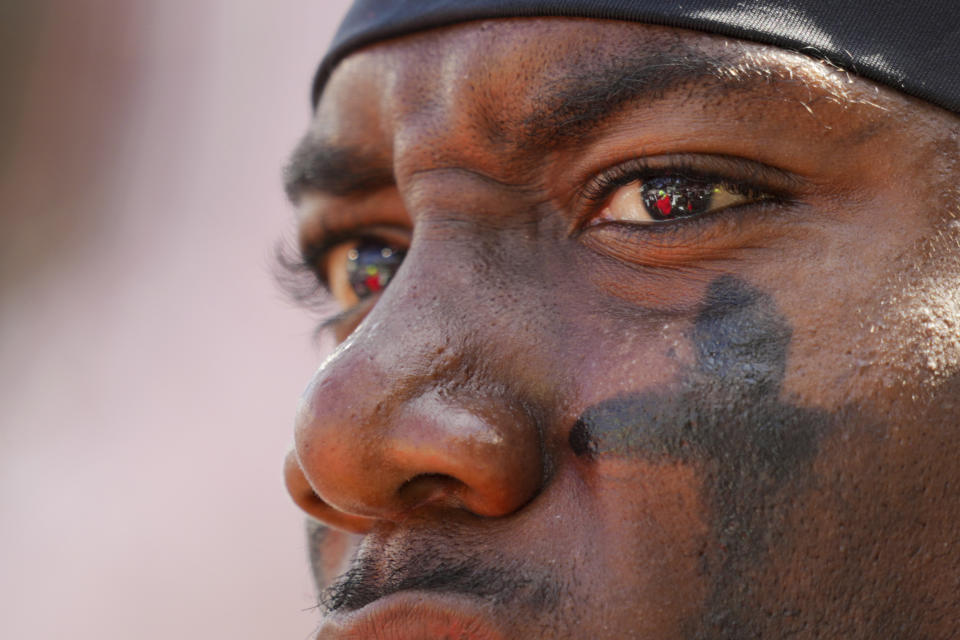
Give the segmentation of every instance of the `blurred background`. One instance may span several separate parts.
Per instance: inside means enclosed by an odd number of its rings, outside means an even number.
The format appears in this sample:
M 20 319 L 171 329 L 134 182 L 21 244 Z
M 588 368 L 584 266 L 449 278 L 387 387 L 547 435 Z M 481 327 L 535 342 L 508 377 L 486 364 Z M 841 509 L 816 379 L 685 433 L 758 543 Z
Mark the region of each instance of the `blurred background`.
M 273 282 L 270 263 L 276 239 L 292 233 L 292 211 L 282 196 L 280 167 L 310 119 L 308 92 L 311 75 L 348 3 L 343 0 L 3 0 L 0 4 L 0 639 L 293 639 L 309 638 L 317 619 L 305 558 L 302 518 L 283 491 L 280 466 L 291 441 L 295 400 L 324 353 L 312 338 L 312 318 L 286 302 Z

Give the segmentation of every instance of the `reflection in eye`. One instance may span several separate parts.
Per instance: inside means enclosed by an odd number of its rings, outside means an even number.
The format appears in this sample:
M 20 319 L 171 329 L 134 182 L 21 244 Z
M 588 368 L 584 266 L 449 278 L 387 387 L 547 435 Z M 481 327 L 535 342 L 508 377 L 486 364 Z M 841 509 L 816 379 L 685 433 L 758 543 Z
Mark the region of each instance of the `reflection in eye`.
M 346 269 L 349 282 L 355 294 L 361 299 L 383 290 L 399 266 L 403 258 L 403 252 L 382 244 L 365 242 L 347 251 Z
M 695 216 L 716 211 L 758 199 L 758 196 L 734 185 L 711 180 L 672 175 L 629 182 L 616 190 L 601 213 L 598 221 L 630 222 L 648 224 Z
M 402 262 L 405 251 L 397 247 L 372 239 L 364 239 L 343 243 L 329 252 L 326 261 L 326 271 L 332 293 L 345 309 L 369 297 L 380 292 L 387 286 Z

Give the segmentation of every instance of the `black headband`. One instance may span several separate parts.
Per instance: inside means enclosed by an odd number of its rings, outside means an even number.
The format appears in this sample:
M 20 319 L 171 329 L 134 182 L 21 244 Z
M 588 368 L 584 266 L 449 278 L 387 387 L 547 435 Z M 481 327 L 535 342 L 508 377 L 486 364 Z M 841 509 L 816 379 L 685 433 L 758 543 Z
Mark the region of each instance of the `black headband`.
M 315 76 L 312 97 L 315 106 L 329 76 L 336 64 L 351 52 L 375 42 L 417 31 L 473 20 L 514 17 L 559 16 L 624 20 L 699 30 L 769 44 L 805 53 L 960 114 L 960 0 L 525 0 L 356 0 L 347 14 Z

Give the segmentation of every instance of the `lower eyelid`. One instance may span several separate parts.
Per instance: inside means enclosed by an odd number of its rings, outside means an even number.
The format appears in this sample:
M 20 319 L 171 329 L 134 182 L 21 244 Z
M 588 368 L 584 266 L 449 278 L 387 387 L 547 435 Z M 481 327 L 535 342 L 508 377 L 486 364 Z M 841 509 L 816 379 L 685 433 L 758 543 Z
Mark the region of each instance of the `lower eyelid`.
M 756 232 L 768 235 L 769 224 L 760 224 L 770 214 L 775 214 L 789 204 L 772 196 L 765 199 L 725 208 L 712 213 L 650 224 L 623 222 L 608 222 L 580 229 L 575 236 L 594 250 L 610 253 L 622 260 L 643 262 L 649 253 L 658 254 L 658 262 L 684 263 L 696 258 L 703 258 L 718 251 L 724 253 L 742 246 Z

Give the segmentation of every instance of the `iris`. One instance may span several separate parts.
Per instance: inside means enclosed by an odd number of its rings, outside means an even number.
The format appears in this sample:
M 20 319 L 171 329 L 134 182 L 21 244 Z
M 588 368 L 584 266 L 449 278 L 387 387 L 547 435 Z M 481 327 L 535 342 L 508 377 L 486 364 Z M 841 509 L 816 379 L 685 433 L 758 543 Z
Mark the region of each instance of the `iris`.
M 385 288 L 399 267 L 403 259 L 405 252 L 394 247 L 371 241 L 364 241 L 348 251 L 346 269 L 349 283 L 352 289 L 360 300 L 381 291 Z
M 713 182 L 678 176 L 665 176 L 646 180 L 640 184 L 641 197 L 646 210 L 652 219 L 659 221 L 702 214 L 710 210 L 714 194 L 720 191 L 720 187 Z

